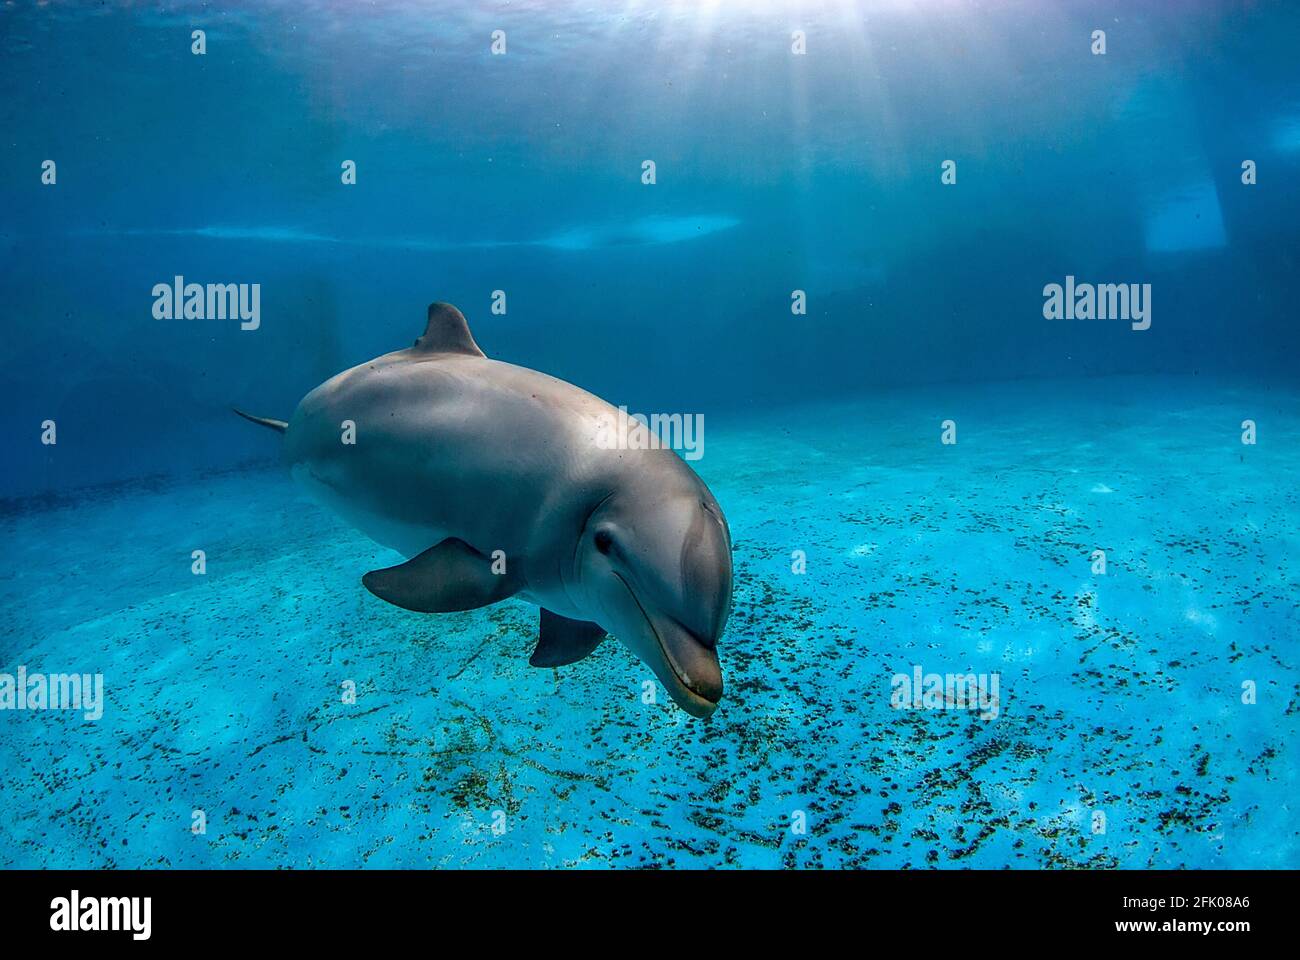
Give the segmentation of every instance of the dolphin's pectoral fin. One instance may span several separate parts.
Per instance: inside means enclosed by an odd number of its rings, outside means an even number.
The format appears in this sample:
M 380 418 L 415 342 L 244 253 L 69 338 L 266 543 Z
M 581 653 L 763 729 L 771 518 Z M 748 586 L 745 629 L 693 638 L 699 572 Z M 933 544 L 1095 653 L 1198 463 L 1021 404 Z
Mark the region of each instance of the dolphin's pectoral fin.
M 575 620 L 563 617 L 543 608 L 541 612 L 540 637 L 537 645 L 529 661 L 530 665 L 537 667 L 555 667 L 577 662 L 592 653 L 606 635 L 606 630 L 595 623 Z
M 449 538 L 402 564 L 366 573 L 362 579 L 363 585 L 380 599 L 409 610 L 430 613 L 461 611 L 479 608 L 507 598 L 519 590 L 518 581 L 506 575 L 494 573 L 492 560 L 461 540 Z

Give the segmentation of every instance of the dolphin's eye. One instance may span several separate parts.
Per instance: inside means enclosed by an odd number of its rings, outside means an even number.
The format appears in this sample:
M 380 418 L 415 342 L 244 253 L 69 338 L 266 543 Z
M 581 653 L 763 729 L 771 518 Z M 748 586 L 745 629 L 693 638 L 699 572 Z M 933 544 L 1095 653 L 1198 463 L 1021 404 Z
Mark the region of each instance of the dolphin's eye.
M 608 554 L 613 546 L 613 535 L 606 529 L 598 529 L 594 536 L 594 543 L 597 550 L 603 554 Z

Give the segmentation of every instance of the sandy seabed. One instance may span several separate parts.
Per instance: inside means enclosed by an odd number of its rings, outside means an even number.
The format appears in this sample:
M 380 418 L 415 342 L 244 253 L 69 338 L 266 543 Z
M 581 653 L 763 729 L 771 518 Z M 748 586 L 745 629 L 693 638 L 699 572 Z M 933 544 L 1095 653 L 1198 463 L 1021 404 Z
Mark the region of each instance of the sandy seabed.
M 616 641 L 560 671 L 529 668 L 538 611 L 516 600 L 473 613 L 426 617 L 385 605 L 360 587 L 363 572 L 398 560 L 307 500 L 280 469 L 102 493 L 49 510 L 14 504 L 0 519 L 0 671 L 102 672 L 107 699 L 98 722 L 73 711 L 0 711 L 0 865 L 70 867 L 450 866 L 1294 867 L 1300 864 L 1296 750 L 1300 705 L 1300 388 L 1123 379 L 920 389 L 709 421 L 698 469 L 725 508 L 735 541 L 736 602 L 721 652 L 728 693 L 709 722 L 690 720 L 663 693 L 643 703 L 647 671 Z M 890 706 L 891 677 L 913 670 L 998 675 L 1000 707 L 992 720 L 973 709 L 899 710 Z M 206 551 L 207 575 L 190 573 L 194 549 Z M 1242 444 L 1242 420 L 1257 422 L 1258 443 Z M 939 443 L 945 419 L 956 421 L 957 444 Z M 1096 549 L 1106 552 L 1106 574 L 1092 572 Z M 794 551 L 805 553 L 806 573 L 792 572 Z

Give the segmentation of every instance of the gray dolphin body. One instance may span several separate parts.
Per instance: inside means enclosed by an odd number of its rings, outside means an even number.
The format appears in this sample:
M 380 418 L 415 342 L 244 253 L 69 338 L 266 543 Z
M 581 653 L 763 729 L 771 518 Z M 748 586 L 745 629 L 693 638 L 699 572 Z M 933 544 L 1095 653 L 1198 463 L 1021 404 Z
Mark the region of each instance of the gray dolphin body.
M 648 665 L 682 709 L 699 718 L 714 712 L 724 688 L 716 647 L 729 615 L 732 589 L 731 539 L 722 511 L 707 487 L 675 453 L 651 443 L 645 428 L 633 420 L 624 444 L 610 444 L 611 426 L 621 422 L 612 405 L 570 384 L 535 371 L 487 358 L 478 347 L 462 314 L 449 304 L 431 304 L 425 334 L 411 347 L 376 358 L 330 378 L 303 398 L 289 423 L 240 414 L 285 432 L 284 454 L 296 479 L 365 534 L 411 559 L 401 565 L 368 573 L 361 580 L 375 596 L 407 609 L 431 613 L 475 609 L 516 595 L 542 607 L 539 643 L 529 663 L 555 667 L 583 659 L 611 632 Z M 344 443 L 345 420 L 354 423 L 354 443 Z

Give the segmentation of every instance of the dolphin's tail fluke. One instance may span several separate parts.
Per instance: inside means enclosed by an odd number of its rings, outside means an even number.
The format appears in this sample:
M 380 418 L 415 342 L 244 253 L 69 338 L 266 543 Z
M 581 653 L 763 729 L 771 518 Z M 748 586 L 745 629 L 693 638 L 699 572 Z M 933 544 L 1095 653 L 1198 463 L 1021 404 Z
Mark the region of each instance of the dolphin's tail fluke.
M 282 420 L 252 415 L 232 407 L 233 411 L 240 416 L 250 421 L 270 428 L 282 433 L 286 431 L 288 423 Z

